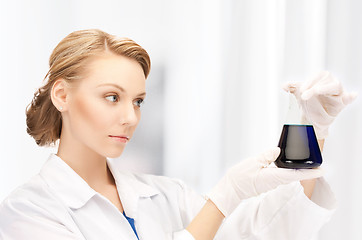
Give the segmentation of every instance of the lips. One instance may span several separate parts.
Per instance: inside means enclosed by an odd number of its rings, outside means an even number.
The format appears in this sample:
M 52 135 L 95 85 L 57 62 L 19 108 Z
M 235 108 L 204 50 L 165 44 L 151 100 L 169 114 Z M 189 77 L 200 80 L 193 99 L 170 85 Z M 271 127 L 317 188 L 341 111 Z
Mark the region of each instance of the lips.
M 109 137 L 117 141 L 121 142 L 125 142 L 129 141 L 129 137 L 125 135 L 109 135 Z

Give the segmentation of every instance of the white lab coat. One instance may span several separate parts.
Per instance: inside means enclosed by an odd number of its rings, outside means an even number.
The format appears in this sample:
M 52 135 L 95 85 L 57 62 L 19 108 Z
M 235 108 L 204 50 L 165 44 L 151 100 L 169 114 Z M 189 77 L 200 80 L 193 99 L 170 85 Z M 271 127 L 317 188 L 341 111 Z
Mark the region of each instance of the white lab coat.
M 20 239 L 73 240 L 78 239 L 97 240 L 101 239 L 114 240 L 137 240 L 136 236 L 126 219 L 108 199 L 95 191 L 60 158 L 52 154 L 39 173 L 24 185 L 19 187 L 6 198 L 0 206 L 0 238 L 5 240 Z M 317 183 L 313 202 L 304 195 L 302 186 L 298 182 L 281 186 L 274 190 L 255 198 L 249 199 L 240 204 L 230 217 L 225 220 L 215 239 L 246 239 L 299 240 L 310 239 L 330 217 L 333 211 L 335 200 L 332 193 L 324 180 L 320 179 Z M 108 164 L 115 179 L 119 195 L 127 216 L 135 219 L 135 224 L 140 240 L 167 240 L 171 239 L 186 240 L 193 240 L 192 236 L 185 229 L 192 219 L 198 212 L 205 202 L 204 198 L 192 191 L 179 180 L 154 175 L 122 173 L 116 168 L 112 160 L 108 160 Z

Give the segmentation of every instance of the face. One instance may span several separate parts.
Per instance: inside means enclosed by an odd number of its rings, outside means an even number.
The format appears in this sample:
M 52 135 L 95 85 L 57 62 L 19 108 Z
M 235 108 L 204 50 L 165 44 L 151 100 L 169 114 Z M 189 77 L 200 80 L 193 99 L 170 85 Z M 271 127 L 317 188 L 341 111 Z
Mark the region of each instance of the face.
M 121 155 L 127 143 L 131 138 L 139 122 L 141 115 L 141 105 L 145 97 L 145 78 L 143 70 L 140 64 L 134 60 L 126 57 L 109 54 L 95 59 L 89 63 L 85 78 L 81 80 L 79 84 L 71 90 L 68 99 L 67 124 L 74 140 L 78 143 L 95 152 L 105 157 L 115 158 Z

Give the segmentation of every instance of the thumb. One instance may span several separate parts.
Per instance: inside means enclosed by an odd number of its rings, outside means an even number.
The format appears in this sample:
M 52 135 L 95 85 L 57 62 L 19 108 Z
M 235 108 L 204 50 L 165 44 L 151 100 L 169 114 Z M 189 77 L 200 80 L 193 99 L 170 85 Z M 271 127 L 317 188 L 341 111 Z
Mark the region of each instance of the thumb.
M 261 155 L 258 160 L 259 160 L 258 162 L 260 167 L 266 167 L 270 165 L 271 163 L 275 161 L 280 154 L 280 150 L 281 151 L 279 147 L 274 147 L 269 149 L 263 153 Z

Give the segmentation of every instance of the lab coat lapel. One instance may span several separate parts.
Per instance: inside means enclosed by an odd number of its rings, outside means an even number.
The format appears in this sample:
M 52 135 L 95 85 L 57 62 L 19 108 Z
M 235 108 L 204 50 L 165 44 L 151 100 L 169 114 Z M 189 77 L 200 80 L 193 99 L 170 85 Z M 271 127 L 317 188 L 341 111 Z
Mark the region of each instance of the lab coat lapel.
M 133 174 L 129 173 L 120 172 L 115 165 L 114 160 L 107 159 L 108 165 L 115 179 L 117 187 L 118 193 L 122 202 L 124 210 L 127 216 L 133 218 L 135 222 L 136 229 L 139 235 L 140 239 L 154 239 L 163 240 L 164 238 L 162 235 L 163 231 L 159 223 L 150 218 L 151 216 L 155 216 L 156 212 L 150 215 L 148 211 L 153 211 L 149 208 L 147 209 L 140 209 L 140 206 L 143 206 L 148 203 L 151 204 L 151 197 L 152 197 L 160 193 L 158 190 L 138 180 Z M 148 212 L 145 215 L 143 211 Z M 144 229 L 142 225 L 146 226 Z
M 153 207 L 154 204 L 151 196 L 147 198 L 139 198 L 139 211 L 138 215 L 139 221 L 139 231 L 141 234 L 141 236 L 145 236 L 145 239 L 153 239 L 162 240 L 171 239 L 172 233 L 171 223 L 166 221 L 161 223 L 159 220 L 160 216 L 162 219 L 162 213 L 160 213 L 159 209 Z
M 133 174 L 119 171 L 115 165 L 114 160 L 108 159 L 107 162 L 110 169 L 116 182 L 118 193 L 122 202 L 123 207 L 127 216 L 133 218 L 136 222 L 138 205 L 139 198 L 150 197 L 159 194 L 158 190 L 138 180 Z

